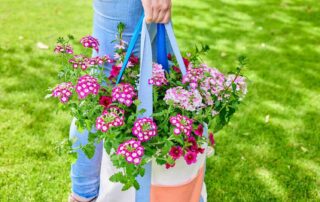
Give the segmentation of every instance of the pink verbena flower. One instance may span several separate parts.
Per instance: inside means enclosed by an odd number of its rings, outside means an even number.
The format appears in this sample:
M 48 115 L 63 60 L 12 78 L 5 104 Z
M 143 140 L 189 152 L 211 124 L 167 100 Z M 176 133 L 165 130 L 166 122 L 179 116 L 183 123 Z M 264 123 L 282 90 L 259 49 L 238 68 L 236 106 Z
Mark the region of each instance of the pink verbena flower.
M 69 101 L 69 99 L 72 95 L 72 93 L 71 91 L 74 87 L 71 82 L 66 82 L 68 83 L 62 83 L 56 86 L 52 92 L 52 96 L 54 97 L 58 97 L 61 103 L 65 103 Z
M 58 54 L 58 53 L 62 53 L 73 54 L 73 50 L 71 46 L 71 45 L 66 44 L 68 45 L 57 44 L 54 50 L 54 52 Z
M 179 146 L 175 146 L 171 147 L 171 148 L 169 152 L 169 155 L 175 160 L 179 158 L 183 155 L 183 151 L 181 147 Z
M 132 129 L 132 133 L 142 142 L 148 141 L 148 140 L 157 135 L 157 126 L 155 122 L 150 118 L 140 118 L 135 121 L 134 126 Z
M 104 57 L 103 57 L 95 56 L 97 57 L 93 57 L 88 59 L 88 63 L 90 66 L 101 65 L 105 63 L 105 61 Z
M 190 111 L 194 111 L 204 106 L 202 102 L 202 97 L 198 90 L 196 89 L 189 91 L 184 89 L 180 86 L 172 88 L 171 88 L 167 90 L 164 99 L 168 105 L 170 102 L 174 104 L 174 106 Z
M 84 46 L 82 47 L 88 48 L 92 48 L 96 50 L 98 53 L 99 51 L 99 43 L 97 39 L 89 35 L 84 37 L 80 40 L 80 43 Z
M 187 70 L 187 74 L 183 76 L 182 81 L 182 83 L 189 83 L 190 87 L 193 89 L 197 88 L 200 81 L 201 82 L 203 80 L 204 74 L 204 69 L 200 67 L 198 68 L 190 68 Z
M 137 141 L 133 139 L 131 139 L 119 145 L 119 146 L 116 153 L 125 157 L 125 158 L 128 163 L 132 163 L 136 165 L 140 164 L 142 158 L 144 154 L 144 149 L 140 141 Z
M 184 158 L 187 164 L 189 165 L 197 162 L 197 153 L 192 151 L 188 151 L 184 156 Z
M 85 98 L 89 95 L 91 94 L 96 95 L 98 94 L 100 87 L 99 83 L 98 83 L 97 79 L 89 75 L 84 75 L 79 78 L 76 87 L 76 91 L 80 99 L 84 99 Z
M 103 111 L 102 115 L 97 118 L 96 121 L 96 129 L 99 130 L 103 132 L 107 132 L 111 127 L 118 127 L 124 125 L 124 110 L 121 109 L 117 107 L 113 106 L 114 107 L 109 107 Z
M 230 87 L 233 80 L 236 85 L 236 91 L 238 91 L 242 93 L 243 95 L 247 94 L 247 85 L 244 77 L 240 76 L 237 76 L 237 78 L 235 78 L 235 75 L 228 75 L 227 80 L 226 78 L 226 83 L 225 85 Z
M 87 56 L 81 55 L 75 55 L 74 57 L 69 60 L 69 64 L 70 63 L 72 64 L 73 68 L 78 69 L 76 68 L 81 68 L 82 70 L 86 70 L 89 66 L 89 58 L 85 57 Z
M 117 101 L 120 103 L 124 104 L 129 107 L 133 103 L 133 99 L 135 98 L 137 94 L 134 88 L 131 84 L 127 83 L 120 83 L 120 84 L 114 87 L 112 91 L 112 100 L 113 102 Z
M 175 135 L 179 135 L 179 134 L 183 133 L 188 136 L 190 136 L 192 131 L 192 126 L 193 120 L 185 116 L 183 116 L 179 114 L 176 115 L 178 116 L 174 116 L 170 117 L 170 121 L 171 125 L 175 126 L 174 131 L 173 131 Z
M 163 69 L 161 64 L 154 63 L 153 66 L 152 74 L 152 78 L 148 80 L 148 83 L 152 85 L 159 86 L 166 85 L 168 83 L 166 78 L 165 75 L 164 69 Z
M 210 96 L 219 96 L 220 93 L 223 89 L 224 91 L 225 76 L 220 72 L 217 69 L 208 67 L 206 65 L 202 64 L 202 68 L 203 68 L 205 73 L 205 77 L 201 83 L 200 82 L 200 87 L 203 92 L 206 92 L 206 102 L 208 105 L 212 105 L 213 103 L 210 98 Z

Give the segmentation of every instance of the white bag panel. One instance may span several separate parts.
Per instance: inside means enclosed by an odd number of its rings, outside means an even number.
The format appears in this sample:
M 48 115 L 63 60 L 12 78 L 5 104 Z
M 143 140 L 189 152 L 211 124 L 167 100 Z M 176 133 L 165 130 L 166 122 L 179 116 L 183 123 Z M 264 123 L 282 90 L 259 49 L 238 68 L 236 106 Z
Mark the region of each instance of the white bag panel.
M 115 173 L 119 171 L 119 170 L 114 167 L 111 161 L 109 156 L 104 149 L 103 154 L 101 168 L 100 182 L 100 186 L 99 195 L 97 199 L 97 202 L 135 202 L 135 189 L 133 188 L 128 189 L 130 190 L 125 191 L 121 191 L 121 190 L 123 186 L 121 183 L 114 183 L 108 180 Z

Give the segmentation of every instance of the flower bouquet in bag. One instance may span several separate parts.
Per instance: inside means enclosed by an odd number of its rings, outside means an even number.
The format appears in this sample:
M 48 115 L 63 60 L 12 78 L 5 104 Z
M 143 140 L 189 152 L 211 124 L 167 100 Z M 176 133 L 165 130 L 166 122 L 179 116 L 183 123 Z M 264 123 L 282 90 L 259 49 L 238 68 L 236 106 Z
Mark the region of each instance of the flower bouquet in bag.
M 167 169 L 172 169 L 177 161 L 182 159 L 188 166 L 196 163 L 199 155 L 204 153 L 206 143 L 214 145 L 213 134 L 222 129 L 228 122 L 247 92 L 245 78 L 240 74 L 244 64 L 244 58 L 240 58 L 239 65 L 233 74 L 223 74 L 218 69 L 210 67 L 200 59 L 200 55 L 208 50 L 208 46 L 202 46 L 182 55 L 176 51 L 167 55 L 169 65 L 165 68 L 150 58 L 151 47 L 149 35 L 142 39 L 141 44 L 142 54 L 140 59 L 131 53 L 132 49 L 122 38 L 122 34 L 125 27 L 121 22 L 118 26 L 118 34 L 115 40 L 115 56 L 102 56 L 90 57 L 86 51 L 91 48 L 99 52 L 99 41 L 91 36 L 83 37 L 80 41 L 83 47 L 81 54 L 75 54 L 70 43 L 72 36 L 67 39 L 59 38 L 55 51 L 63 62 L 59 77 L 61 83 L 51 89 L 50 96 L 58 99 L 62 108 L 67 109 L 75 119 L 78 130 L 89 130 L 89 144 L 80 146 L 90 159 L 93 155 L 95 142 L 103 141 L 105 149 L 115 167 L 121 169 L 109 179 L 114 182 L 119 182 L 123 184 L 123 191 L 133 187 L 139 189 L 139 184 L 135 177 L 145 175 L 145 165 L 153 161 Z M 104 70 L 107 66 L 112 69 L 110 75 L 106 75 Z M 203 132 L 209 127 L 209 136 Z

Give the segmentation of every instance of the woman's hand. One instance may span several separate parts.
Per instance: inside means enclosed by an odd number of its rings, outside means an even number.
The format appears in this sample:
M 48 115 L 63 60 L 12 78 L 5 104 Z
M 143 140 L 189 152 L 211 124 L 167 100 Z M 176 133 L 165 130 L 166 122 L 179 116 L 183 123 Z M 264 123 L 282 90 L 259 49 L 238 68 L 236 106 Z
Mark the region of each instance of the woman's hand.
M 170 20 L 171 14 L 171 0 L 141 0 L 144 10 L 146 18 L 146 22 L 149 23 L 153 22 L 156 23 L 166 23 Z

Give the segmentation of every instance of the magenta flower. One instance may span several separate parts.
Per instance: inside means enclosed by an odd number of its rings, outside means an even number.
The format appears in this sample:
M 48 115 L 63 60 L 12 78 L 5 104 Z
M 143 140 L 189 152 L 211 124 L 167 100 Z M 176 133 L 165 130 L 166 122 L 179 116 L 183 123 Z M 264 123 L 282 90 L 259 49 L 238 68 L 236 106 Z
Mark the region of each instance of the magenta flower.
M 109 107 L 103 111 L 102 115 L 97 118 L 96 121 L 96 129 L 102 131 L 102 132 L 106 132 L 112 127 L 118 127 L 124 125 L 124 110 L 121 109 L 117 107 Z
M 72 45 L 67 45 L 57 44 L 54 50 L 54 52 L 58 54 L 61 53 L 73 54 L 73 50 L 71 46 Z
M 58 97 L 61 103 L 65 103 L 69 101 L 69 99 L 72 95 L 72 93 L 71 91 L 74 87 L 71 82 L 67 82 L 69 83 L 62 83 L 56 86 L 52 92 L 52 96 L 54 97 Z
M 131 139 L 119 145 L 119 146 L 116 153 L 125 157 L 125 158 L 128 163 L 132 163 L 136 165 L 140 164 L 142 157 L 144 154 L 144 149 L 140 142 L 133 139 Z
M 175 125 L 174 131 L 173 131 L 175 135 L 179 135 L 179 134 L 183 133 L 188 136 L 190 136 L 192 131 L 192 126 L 193 120 L 188 118 L 188 117 L 177 114 L 179 115 L 170 117 L 170 122 L 174 127 Z
M 112 102 L 112 97 L 110 96 L 101 96 L 99 100 L 99 104 L 105 108 L 107 108 Z
M 135 65 L 139 64 L 139 58 L 134 56 L 133 53 L 130 57 L 129 62 L 133 65 Z
M 70 63 L 72 64 L 73 68 L 78 69 L 76 68 L 81 68 L 82 70 L 86 70 L 89 66 L 89 58 L 85 57 L 87 56 L 81 55 L 75 55 L 74 57 L 69 60 L 69 64 Z
M 117 65 L 113 65 L 110 73 L 109 79 L 117 78 L 118 74 L 120 73 L 121 67 L 122 66 Z
M 184 158 L 187 164 L 189 165 L 197 162 L 197 153 L 192 151 L 188 151 L 184 156 Z
M 127 83 L 120 83 L 120 84 L 114 87 L 112 91 L 112 100 L 113 102 L 118 101 L 118 102 L 123 104 L 129 107 L 133 103 L 133 99 L 135 98 L 137 94 L 134 88 L 131 84 Z
M 80 43 L 84 46 L 82 47 L 88 48 L 92 48 L 96 50 L 98 53 L 99 51 L 99 43 L 97 39 L 89 35 L 84 37 L 80 40 Z
M 85 75 L 81 77 L 78 80 L 76 87 L 76 91 L 80 99 L 84 99 L 85 98 L 89 95 L 91 94 L 96 95 L 98 94 L 100 87 L 99 83 L 98 83 L 97 79 L 89 75 Z
M 203 125 L 201 124 L 199 124 L 197 129 L 195 131 L 194 129 L 194 134 L 198 136 L 202 137 L 203 133 Z
M 155 122 L 150 118 L 140 118 L 135 121 L 134 126 L 132 129 L 132 133 L 139 139 L 139 141 L 143 142 L 147 141 L 153 137 L 157 135 L 157 126 Z
M 179 146 L 175 146 L 171 147 L 171 148 L 169 152 L 169 155 L 175 160 L 179 158 L 183 155 L 183 151 L 181 147 Z
M 153 66 L 152 74 L 152 78 L 148 80 L 148 83 L 155 86 L 162 86 L 167 84 L 168 83 L 166 77 L 165 78 L 165 73 L 162 67 L 162 65 L 154 63 Z

